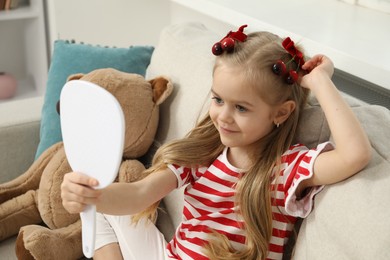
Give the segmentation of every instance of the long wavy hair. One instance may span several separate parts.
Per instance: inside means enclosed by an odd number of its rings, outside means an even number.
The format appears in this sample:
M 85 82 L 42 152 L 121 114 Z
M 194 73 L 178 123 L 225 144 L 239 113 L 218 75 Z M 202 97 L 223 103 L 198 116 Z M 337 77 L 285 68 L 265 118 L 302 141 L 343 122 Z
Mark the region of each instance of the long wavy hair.
M 247 85 L 256 89 L 263 100 L 270 105 L 277 105 L 289 100 L 295 101 L 296 106 L 294 110 L 285 122 L 278 127 L 274 127 L 272 131 L 258 141 L 256 152 L 249 155 L 253 164 L 248 171 L 243 174 L 236 186 L 236 205 L 243 221 L 246 234 L 246 246 L 240 251 L 235 250 L 231 245 L 227 237 L 216 232 L 211 233 L 209 243 L 204 246 L 204 253 L 211 259 L 266 259 L 268 252 L 268 246 L 272 233 L 271 189 L 270 185 L 280 161 L 281 156 L 292 144 L 297 127 L 300 113 L 306 102 L 309 93 L 307 89 L 301 87 L 296 83 L 288 86 L 283 77 L 275 75 L 272 71 L 272 65 L 278 60 L 283 60 L 287 65 L 287 69 L 297 69 L 295 62 L 289 62 L 292 58 L 282 46 L 282 38 L 268 32 L 257 32 L 249 34 L 246 42 L 236 42 L 233 53 L 225 53 L 216 58 L 214 70 L 222 64 L 229 66 L 237 66 L 245 75 Z M 224 146 L 221 142 L 219 134 L 208 113 L 200 119 L 196 126 L 182 139 L 175 140 L 161 146 L 154 155 L 151 167 L 144 174 L 152 173 L 159 169 L 165 168 L 167 164 L 176 164 L 190 167 L 209 166 L 223 150 Z M 147 216 L 155 218 L 157 202 L 140 215 L 136 216 L 135 220 Z

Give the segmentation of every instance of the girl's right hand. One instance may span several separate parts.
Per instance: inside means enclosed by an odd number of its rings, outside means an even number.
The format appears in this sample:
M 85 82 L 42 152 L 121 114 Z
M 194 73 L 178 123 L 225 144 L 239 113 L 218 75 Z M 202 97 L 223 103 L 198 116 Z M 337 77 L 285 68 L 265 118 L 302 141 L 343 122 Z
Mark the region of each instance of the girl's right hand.
M 101 194 L 101 190 L 96 190 L 92 187 L 98 186 L 98 182 L 97 180 L 83 174 L 76 172 L 72 172 L 65 174 L 64 179 L 61 185 L 61 193 L 62 203 L 65 209 L 70 213 L 79 213 L 83 211 L 87 204 L 96 204 L 99 200 Z
M 308 73 L 301 78 L 299 83 L 303 87 L 313 90 L 325 76 L 326 79 L 331 79 L 334 72 L 334 66 L 332 61 L 328 57 L 324 55 L 319 54 L 314 56 L 303 64 L 302 69 L 306 70 Z

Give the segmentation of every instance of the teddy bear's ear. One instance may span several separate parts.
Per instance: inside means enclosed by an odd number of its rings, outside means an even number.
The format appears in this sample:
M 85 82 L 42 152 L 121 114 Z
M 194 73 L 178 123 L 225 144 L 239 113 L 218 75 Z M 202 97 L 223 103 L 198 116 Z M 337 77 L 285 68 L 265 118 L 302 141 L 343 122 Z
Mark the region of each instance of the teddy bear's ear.
M 68 80 L 66 81 L 77 80 L 84 76 L 84 74 L 80 73 L 76 73 L 78 74 L 73 74 L 68 77 L 67 79 Z
M 153 91 L 153 99 L 156 105 L 159 105 L 166 100 L 166 98 L 172 93 L 173 87 L 173 85 L 169 79 L 165 77 L 161 76 L 155 78 L 151 80 L 149 80 L 150 85 L 151 84 Z

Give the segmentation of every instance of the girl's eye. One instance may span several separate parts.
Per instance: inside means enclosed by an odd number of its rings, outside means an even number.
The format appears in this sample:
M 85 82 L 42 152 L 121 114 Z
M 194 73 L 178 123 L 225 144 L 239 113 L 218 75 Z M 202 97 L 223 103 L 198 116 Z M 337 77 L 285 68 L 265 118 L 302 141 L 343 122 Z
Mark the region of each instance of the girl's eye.
M 217 97 L 215 97 L 211 98 L 213 99 L 215 103 L 219 104 L 223 104 L 223 102 L 221 98 Z
M 247 108 L 244 107 L 239 105 L 236 105 L 236 109 L 240 112 L 244 112 L 248 111 Z

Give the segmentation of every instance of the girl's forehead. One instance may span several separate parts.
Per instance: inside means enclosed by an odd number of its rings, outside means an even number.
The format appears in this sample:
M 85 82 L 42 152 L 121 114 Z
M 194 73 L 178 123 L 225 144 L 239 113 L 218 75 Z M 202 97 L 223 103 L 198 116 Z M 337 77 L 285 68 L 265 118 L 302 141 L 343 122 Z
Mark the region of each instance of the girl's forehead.
M 228 99 L 232 101 L 243 102 L 252 102 L 254 103 L 259 101 L 259 99 L 263 100 L 263 98 L 260 91 L 247 80 L 245 74 L 240 71 L 233 70 L 227 69 L 220 69 L 222 70 L 215 71 L 211 90 L 213 94 L 217 95 L 224 99 Z
M 261 84 L 259 84 L 261 82 L 257 82 L 258 84 L 254 84 L 248 75 L 246 70 L 237 66 L 229 66 L 223 65 L 215 68 L 213 76 L 213 85 L 221 85 L 221 87 L 228 85 L 228 86 L 233 85 L 240 88 L 241 91 L 252 92 L 252 94 L 260 94 L 260 90 L 261 86 L 257 86 Z
M 217 73 L 223 73 L 225 72 L 239 70 L 239 67 L 237 66 L 228 65 L 226 62 L 217 62 L 214 68 L 214 74 Z
M 224 66 L 219 66 L 214 70 L 213 79 L 213 86 L 217 88 L 222 88 L 226 87 L 233 86 L 244 88 L 246 84 L 246 80 L 242 71 L 234 67 Z
M 244 83 L 247 80 L 245 76 L 244 69 L 243 69 L 238 66 L 229 66 L 225 64 L 221 64 L 215 68 L 213 75 L 213 80 L 216 81 L 231 81 Z
M 225 94 L 236 95 L 236 99 L 243 99 L 252 100 L 253 102 L 257 102 L 260 100 L 270 105 L 275 105 L 279 103 L 273 97 L 279 95 L 274 91 L 278 91 L 274 88 L 264 85 L 268 83 L 267 82 L 266 77 L 261 75 L 250 75 L 255 72 L 249 70 L 243 66 L 230 66 L 224 63 L 220 63 L 215 68 L 213 78 L 213 84 L 212 88 L 216 94 L 221 95 L 221 97 Z M 257 71 L 257 73 L 262 73 L 261 71 Z

